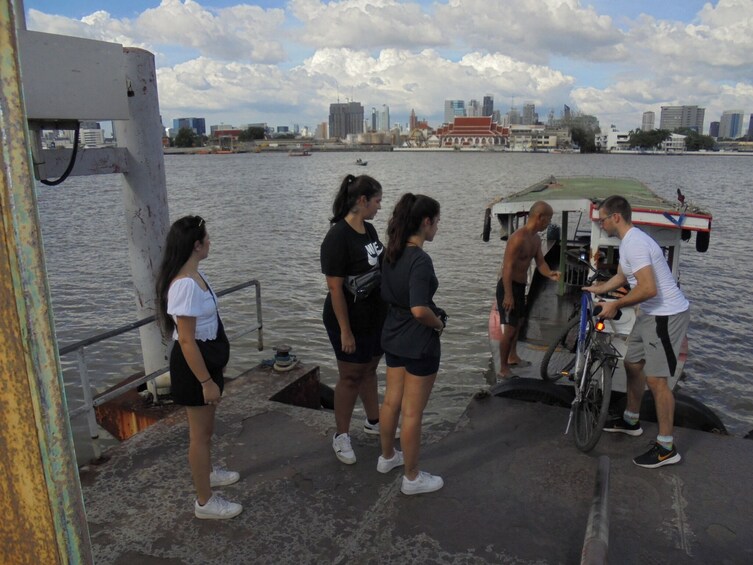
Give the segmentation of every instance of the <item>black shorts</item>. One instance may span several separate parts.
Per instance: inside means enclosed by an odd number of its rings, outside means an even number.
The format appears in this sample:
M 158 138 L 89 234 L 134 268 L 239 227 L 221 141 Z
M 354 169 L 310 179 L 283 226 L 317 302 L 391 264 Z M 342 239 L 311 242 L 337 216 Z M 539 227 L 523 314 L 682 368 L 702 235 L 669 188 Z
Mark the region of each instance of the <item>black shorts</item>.
M 418 359 L 414 359 L 397 356 L 386 352 L 385 359 L 387 367 L 396 368 L 404 367 L 406 371 L 412 375 L 422 377 L 437 374 L 440 362 L 440 357 L 425 357 Z
M 175 404 L 187 406 L 201 406 L 205 405 L 202 386 L 185 359 L 180 344 L 176 341 L 172 349 L 169 362 L 171 385 L 171 396 Z M 224 368 L 229 359 L 229 345 L 221 320 L 216 340 L 196 341 L 212 380 L 218 385 L 221 394 L 224 388 Z
M 327 329 L 328 335 L 337 359 L 346 362 L 364 364 L 370 362 L 376 357 L 381 357 L 383 353 L 381 345 L 381 329 L 366 333 L 354 334 L 356 349 L 354 353 L 348 354 L 343 352 L 341 346 L 341 335 L 339 331 L 331 331 Z
M 504 288 L 503 281 L 500 277 L 497 284 L 496 293 L 497 305 L 499 313 L 501 325 L 511 325 L 517 327 L 525 316 L 525 294 L 526 284 L 512 281 L 514 306 L 510 312 L 506 312 L 503 306 L 504 296 Z

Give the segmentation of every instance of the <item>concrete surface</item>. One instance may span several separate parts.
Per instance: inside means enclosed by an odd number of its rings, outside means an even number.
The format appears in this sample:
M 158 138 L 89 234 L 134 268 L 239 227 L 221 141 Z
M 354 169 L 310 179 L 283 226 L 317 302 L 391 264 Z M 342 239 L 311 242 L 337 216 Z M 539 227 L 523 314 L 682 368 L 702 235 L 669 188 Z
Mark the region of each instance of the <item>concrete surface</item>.
M 645 422 L 646 433 L 638 438 L 605 433 L 591 454 L 581 454 L 564 432 L 568 410 L 480 394 L 469 398 L 468 408 L 459 420 L 424 432 L 432 441 L 422 447 L 421 468 L 444 477 L 445 487 L 434 493 L 409 497 L 399 493 L 400 469 L 383 476 L 375 470 L 379 449 L 378 437 L 364 435 L 361 421 L 353 419 L 351 435 L 359 462 L 349 467 L 336 460 L 330 444 L 335 420 L 330 411 L 300 408 L 268 400 L 279 386 L 276 374 L 257 367 L 230 383 L 218 411 L 214 458 L 242 475 L 240 483 L 220 489 L 225 498 L 244 504 L 243 514 L 229 521 L 204 521 L 193 518 L 194 495 L 187 464 L 187 425 L 182 411 L 111 450 L 109 463 L 81 471 L 95 563 L 130 564 L 286 564 L 290 563 L 377 564 L 579 564 L 599 455 L 608 455 L 611 462 L 609 501 L 610 533 L 609 562 L 615 564 L 746 564 L 753 563 L 753 490 L 749 485 L 753 459 L 753 441 L 677 428 L 675 438 L 683 460 L 680 464 L 650 471 L 633 465 L 632 458 L 646 450 L 657 425 Z

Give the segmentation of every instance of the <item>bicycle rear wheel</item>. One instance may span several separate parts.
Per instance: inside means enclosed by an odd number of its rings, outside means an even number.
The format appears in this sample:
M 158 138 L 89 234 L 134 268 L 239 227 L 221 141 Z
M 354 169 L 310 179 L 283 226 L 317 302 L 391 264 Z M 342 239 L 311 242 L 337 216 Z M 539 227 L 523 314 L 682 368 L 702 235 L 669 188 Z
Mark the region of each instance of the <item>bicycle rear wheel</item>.
M 585 381 L 582 385 L 583 395 L 582 399 L 574 404 L 574 420 L 573 424 L 575 444 L 582 452 L 587 452 L 593 449 L 599 440 L 608 415 L 611 392 L 612 378 L 616 361 L 611 358 L 599 358 L 593 360 L 584 372 Z
M 573 369 L 575 365 L 578 335 L 579 329 L 579 318 L 575 318 L 568 325 L 558 338 L 553 342 L 549 346 L 543 357 L 540 368 L 540 375 L 543 380 L 551 382 L 555 382 L 565 375 L 570 373 Z

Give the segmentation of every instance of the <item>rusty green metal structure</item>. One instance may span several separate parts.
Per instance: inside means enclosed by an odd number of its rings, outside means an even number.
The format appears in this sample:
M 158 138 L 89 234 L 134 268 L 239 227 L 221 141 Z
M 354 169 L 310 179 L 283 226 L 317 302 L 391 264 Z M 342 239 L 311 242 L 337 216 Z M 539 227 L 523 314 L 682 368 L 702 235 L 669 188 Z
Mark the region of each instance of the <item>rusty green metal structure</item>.
M 22 6 L 9 0 L 1 0 L 0 6 L 0 273 L 0 373 L 3 382 L 0 388 L 0 503 L 0 540 L 3 562 L 17 564 L 92 563 L 91 547 L 76 463 L 52 321 L 52 312 L 42 246 L 21 84 L 15 22 L 17 18 L 23 19 Z

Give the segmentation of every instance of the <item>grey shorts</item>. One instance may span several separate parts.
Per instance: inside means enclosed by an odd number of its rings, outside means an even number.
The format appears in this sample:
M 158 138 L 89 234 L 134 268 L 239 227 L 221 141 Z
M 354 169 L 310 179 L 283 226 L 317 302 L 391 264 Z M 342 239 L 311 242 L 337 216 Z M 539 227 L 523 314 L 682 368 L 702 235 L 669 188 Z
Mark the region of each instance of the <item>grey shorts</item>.
M 626 362 L 637 363 L 645 360 L 644 373 L 649 377 L 669 377 L 674 375 L 678 365 L 678 359 L 683 341 L 686 335 L 690 317 L 689 310 L 678 314 L 666 316 L 652 316 L 639 311 L 634 325 L 627 342 L 627 351 L 624 358 Z

